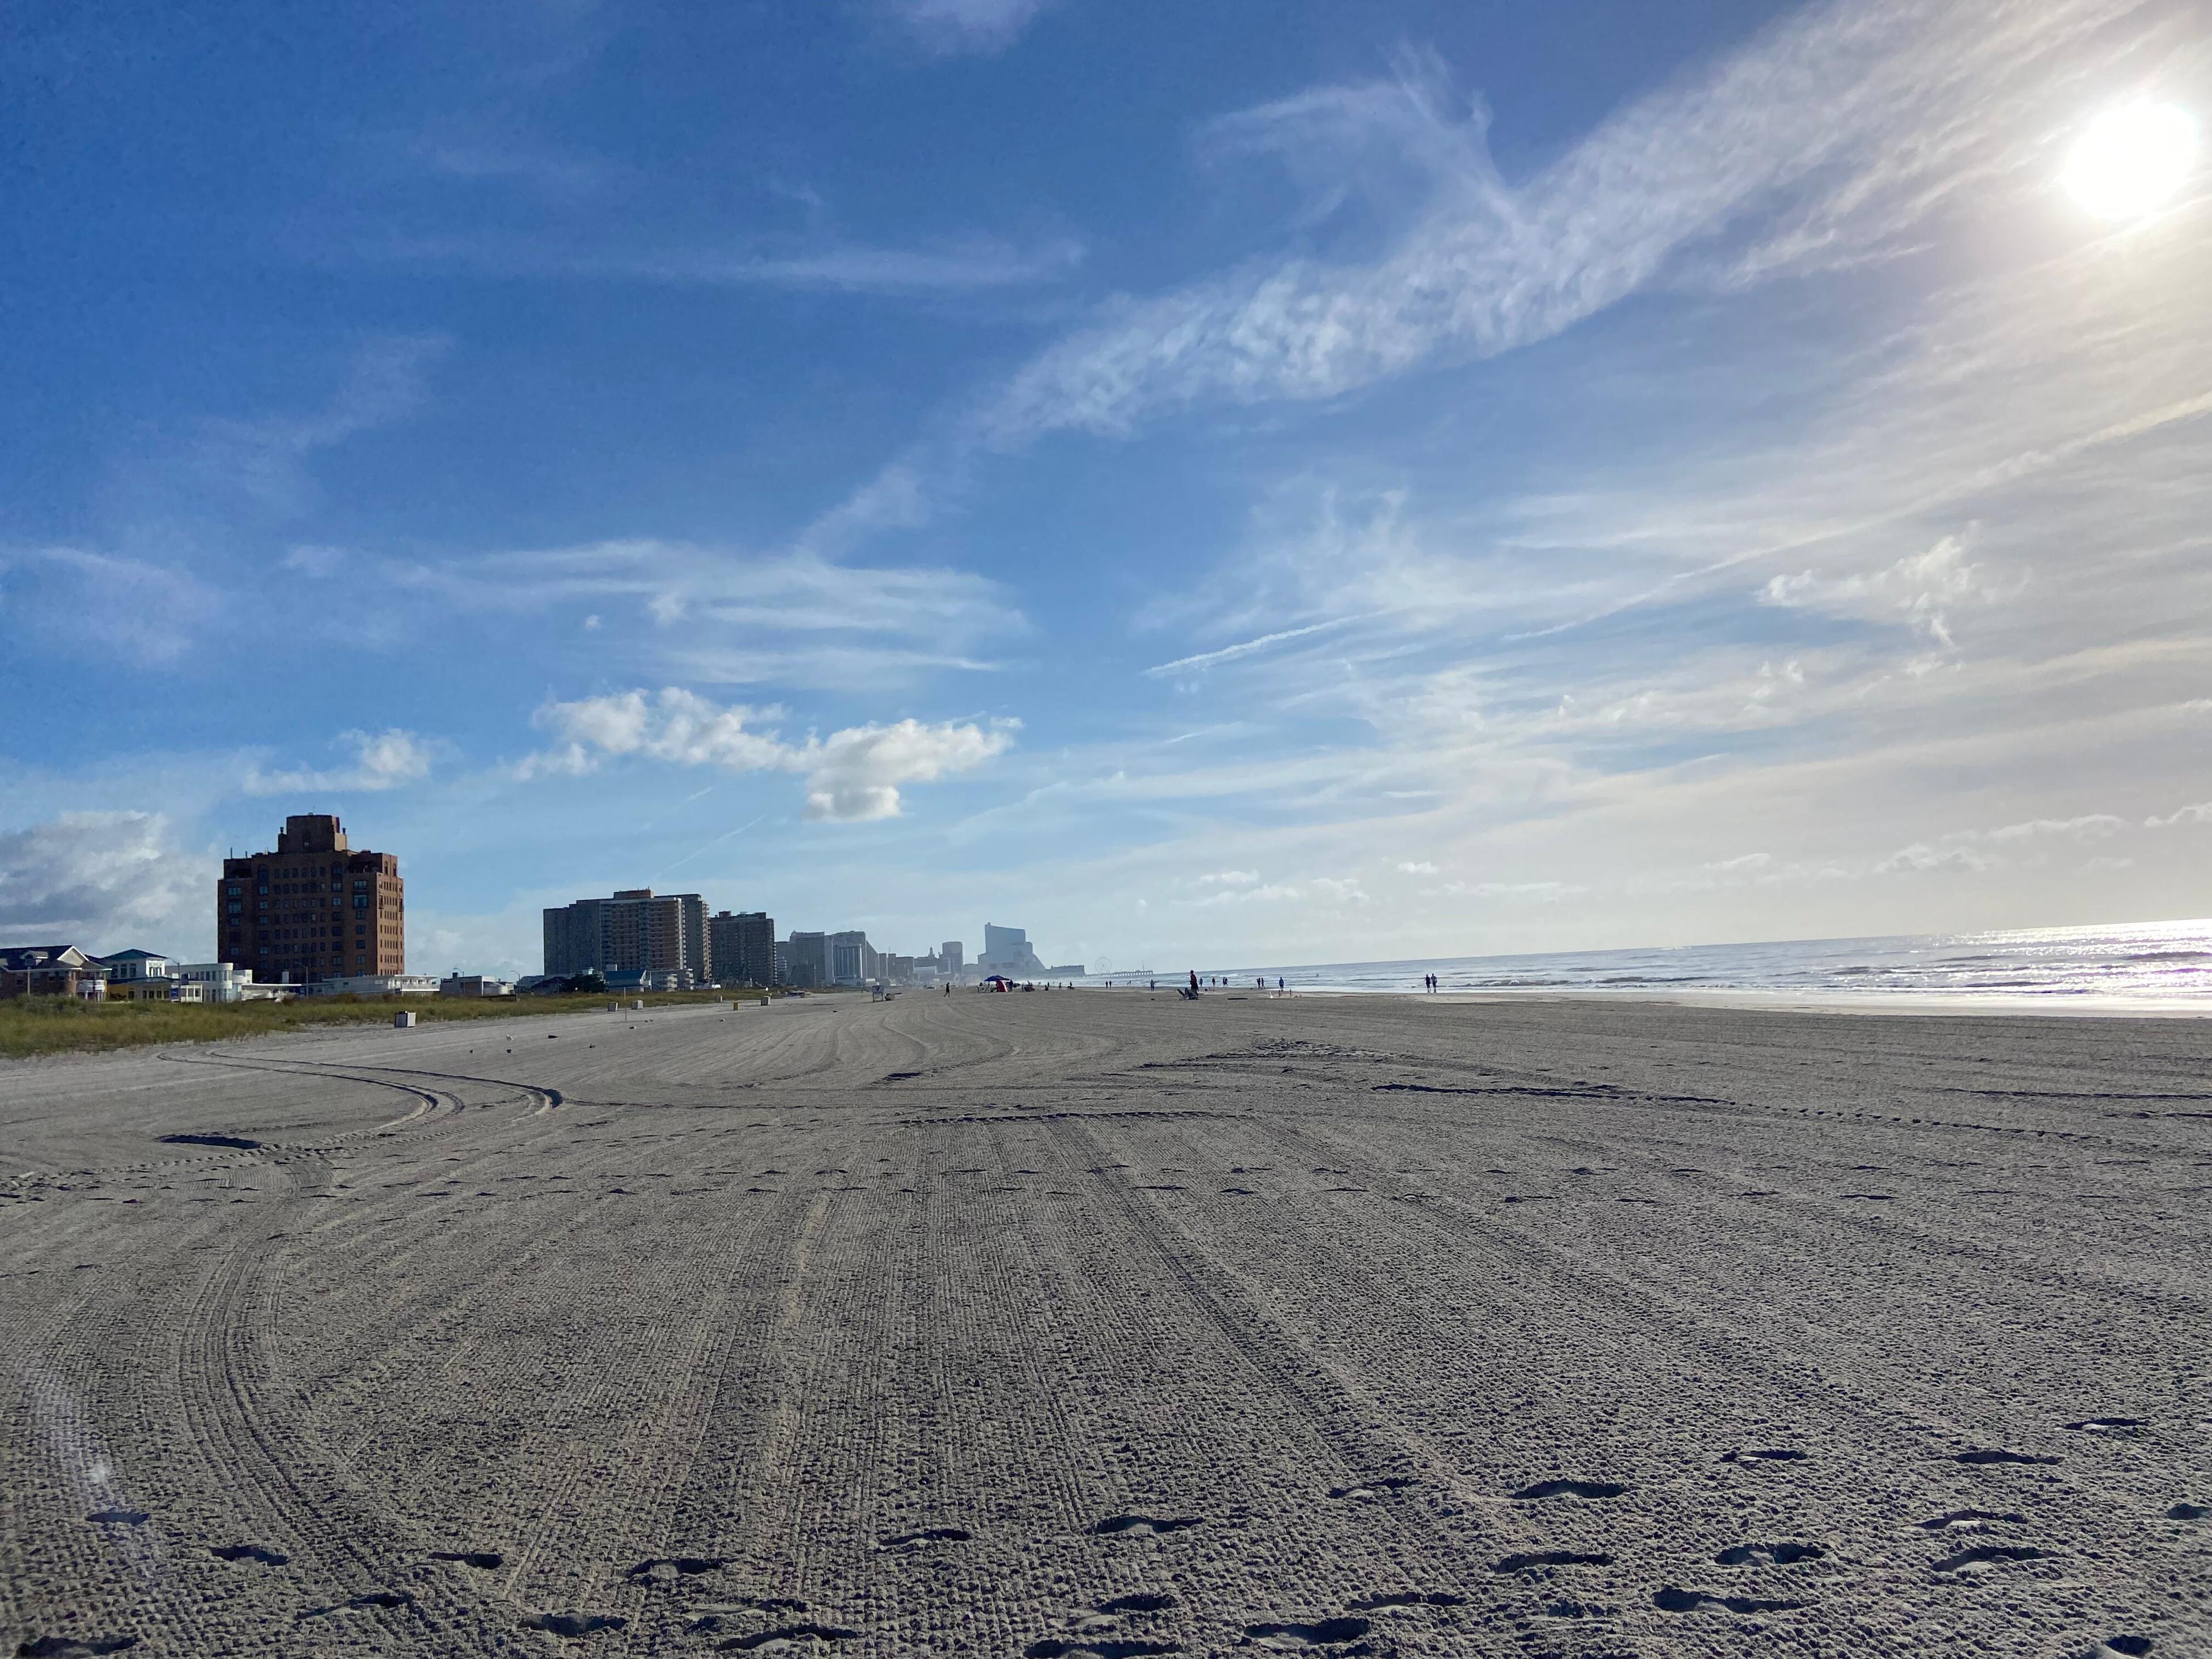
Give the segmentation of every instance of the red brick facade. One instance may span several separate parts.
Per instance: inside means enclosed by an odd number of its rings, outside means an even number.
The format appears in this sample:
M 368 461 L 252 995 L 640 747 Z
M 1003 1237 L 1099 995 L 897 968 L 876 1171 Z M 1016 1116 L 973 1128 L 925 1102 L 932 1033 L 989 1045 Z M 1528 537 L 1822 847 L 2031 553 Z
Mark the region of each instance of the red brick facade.
M 343 826 L 335 816 L 289 816 L 276 852 L 226 860 L 216 896 L 216 957 L 251 969 L 258 981 L 274 981 L 289 975 L 294 982 L 405 972 L 404 888 L 395 854 L 350 850 Z

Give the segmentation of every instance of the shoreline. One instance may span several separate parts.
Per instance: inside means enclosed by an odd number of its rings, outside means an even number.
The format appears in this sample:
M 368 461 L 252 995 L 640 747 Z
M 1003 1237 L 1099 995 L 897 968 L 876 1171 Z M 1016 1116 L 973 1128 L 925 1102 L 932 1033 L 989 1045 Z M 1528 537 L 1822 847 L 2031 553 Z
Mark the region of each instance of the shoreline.
M 1858 1016 L 1984 1016 L 2009 1018 L 2191 1019 L 2212 1018 L 2212 998 L 2178 999 L 2135 998 L 2070 993 L 1999 993 L 1763 991 L 1740 988 L 1674 988 L 1665 991 L 1493 988 L 1425 993 L 1417 989 L 1398 992 L 1316 987 L 1293 989 L 1284 994 L 1355 998 L 1399 996 L 1428 1001 L 1515 1004 L 1548 1002 L 1608 1006 L 1628 1004 L 1798 1013 L 1835 1013 Z
M 1761 990 L 1746 988 L 1630 989 L 1487 988 L 1426 992 L 1417 987 L 1384 988 L 1334 986 L 1291 986 L 1281 991 L 1255 987 L 1206 987 L 1201 997 L 1227 1000 L 1283 1000 L 1310 999 L 1528 1006 L 1533 1004 L 1678 1006 L 1686 1009 L 1882 1016 L 2189 1019 L 2212 1018 L 2212 997 L 2156 999 L 2080 993 L 1978 993 Z M 1156 992 L 1143 986 L 1076 985 L 1078 989 L 1167 997 L 1177 988 L 1164 981 Z

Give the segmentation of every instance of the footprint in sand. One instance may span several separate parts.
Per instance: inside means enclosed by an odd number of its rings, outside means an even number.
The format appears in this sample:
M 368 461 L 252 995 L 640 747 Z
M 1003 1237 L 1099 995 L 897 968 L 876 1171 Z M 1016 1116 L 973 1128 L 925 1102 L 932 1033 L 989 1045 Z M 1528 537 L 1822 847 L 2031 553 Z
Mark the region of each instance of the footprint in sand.
M 1951 1576 L 1971 1572 L 1983 1566 L 2043 1559 L 2045 1553 L 2033 1547 L 1986 1545 L 1972 1547 L 1931 1564 L 1930 1571 L 1940 1576 Z
M 1587 1499 L 1611 1498 L 1623 1495 L 1628 1490 L 1626 1485 L 1617 1482 L 1571 1479 L 1555 1479 L 1537 1482 L 1511 1492 L 1509 1497 L 1516 1501 L 1537 1501 L 1563 1497 Z
M 1090 1530 L 1096 1536 L 1146 1536 L 1169 1534 L 1198 1527 L 1202 1524 L 1202 1517 L 1156 1517 L 1136 1514 L 1124 1514 L 1107 1517 L 1096 1523 Z
M 1358 1617 L 1340 1617 L 1309 1622 L 1262 1623 L 1245 1626 L 1244 1639 L 1252 1645 L 1275 1651 L 1300 1651 L 1327 1648 L 1360 1641 L 1371 1629 L 1370 1620 Z

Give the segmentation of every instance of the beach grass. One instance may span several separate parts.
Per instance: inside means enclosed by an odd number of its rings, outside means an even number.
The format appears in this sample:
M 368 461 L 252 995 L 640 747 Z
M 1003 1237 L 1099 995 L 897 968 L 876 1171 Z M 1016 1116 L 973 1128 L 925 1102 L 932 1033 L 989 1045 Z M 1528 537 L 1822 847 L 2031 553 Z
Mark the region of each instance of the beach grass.
M 291 1000 L 198 1005 L 161 1002 L 86 1003 L 76 998 L 44 996 L 0 1000 L 0 1057 L 17 1058 L 73 1052 L 91 1052 L 159 1043 L 215 1042 L 331 1026 L 388 1024 L 396 1011 L 412 1011 L 423 1022 L 548 1016 L 604 1011 L 611 1000 L 627 1005 L 635 997 L 603 993 L 484 999 L 425 996 L 366 998 L 349 995 Z M 651 994 L 641 998 L 648 1008 L 697 1005 L 758 994 L 725 990 Z

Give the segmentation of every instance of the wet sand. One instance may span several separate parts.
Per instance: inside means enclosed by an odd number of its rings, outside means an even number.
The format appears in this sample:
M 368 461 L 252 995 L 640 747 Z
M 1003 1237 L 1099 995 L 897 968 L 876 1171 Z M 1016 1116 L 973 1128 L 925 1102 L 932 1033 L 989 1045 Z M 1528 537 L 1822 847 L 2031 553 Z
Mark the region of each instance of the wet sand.
M 414 1654 L 1200 1655 L 2203 1654 L 2212 1651 L 2212 1028 L 2197 1022 L 1852 1017 L 1644 1005 L 1113 993 L 854 1000 L 341 1034 L 0 1066 L 0 1320 L 15 1371 L 0 1421 L 0 1654 Z

